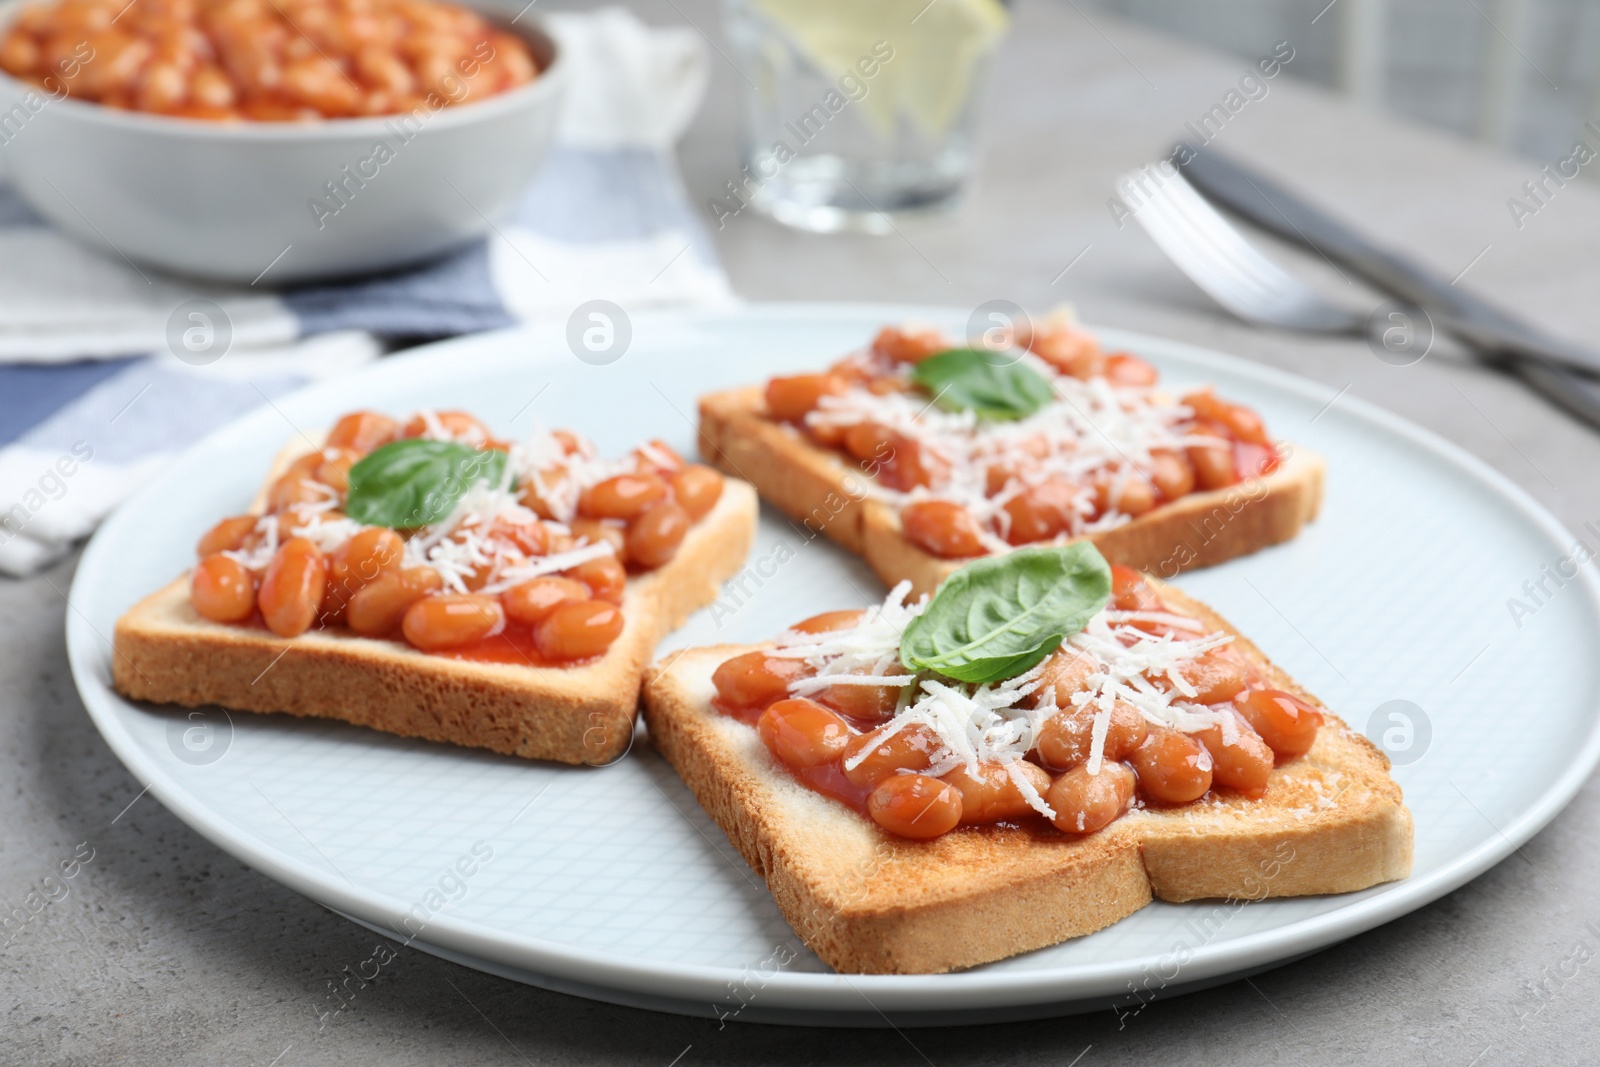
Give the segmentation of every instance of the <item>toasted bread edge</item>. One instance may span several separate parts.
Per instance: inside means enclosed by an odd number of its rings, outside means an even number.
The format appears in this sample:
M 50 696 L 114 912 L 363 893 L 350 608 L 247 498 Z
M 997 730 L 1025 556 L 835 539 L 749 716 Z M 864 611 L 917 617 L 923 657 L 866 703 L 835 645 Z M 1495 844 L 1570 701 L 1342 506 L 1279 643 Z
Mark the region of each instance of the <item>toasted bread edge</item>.
M 710 394 L 700 400 L 702 448 L 711 463 L 755 486 L 761 497 L 815 532 L 825 533 L 844 547 L 861 555 L 888 586 L 909 579 L 915 594 L 930 593 L 966 561 L 934 557 L 904 537 L 896 509 L 867 495 L 867 478 L 833 452 L 816 447 L 788 428 L 765 419 L 761 389 L 749 387 Z M 1273 474 L 1223 489 L 1197 493 L 1156 509 L 1117 528 L 1088 536 L 1108 560 L 1168 579 L 1184 570 L 1213 565 L 1294 538 L 1320 511 L 1326 468 L 1320 456 L 1295 448 Z
M 217 704 L 230 709 L 332 718 L 396 734 L 481 748 L 515 756 L 577 764 L 603 764 L 623 754 L 631 740 L 640 682 L 657 643 L 691 612 L 715 599 L 722 582 L 740 567 L 752 542 L 759 504 L 752 487 L 730 478 L 715 508 L 691 529 L 675 559 L 655 571 L 630 579 L 623 606 L 626 629 L 607 653 L 595 662 L 573 667 L 536 667 L 470 662 L 421 652 L 399 643 L 319 630 L 287 640 L 260 629 L 214 623 L 199 617 L 190 606 L 184 577 L 140 601 L 117 622 L 113 637 L 112 682 L 128 698 L 189 706 Z

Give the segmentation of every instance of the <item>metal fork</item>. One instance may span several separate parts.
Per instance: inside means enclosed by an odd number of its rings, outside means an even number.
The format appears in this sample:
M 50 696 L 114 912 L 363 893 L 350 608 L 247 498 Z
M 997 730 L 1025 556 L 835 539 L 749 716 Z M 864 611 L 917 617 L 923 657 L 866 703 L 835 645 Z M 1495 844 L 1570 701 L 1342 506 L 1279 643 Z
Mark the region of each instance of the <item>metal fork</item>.
M 1368 316 L 1334 303 L 1268 259 L 1178 173 L 1164 175 L 1155 167 L 1125 175 L 1117 186 L 1131 202 L 1134 219 L 1177 267 L 1223 307 L 1245 321 L 1295 330 L 1344 334 L 1364 330 Z
M 1331 301 L 1269 259 L 1181 175 L 1150 167 L 1128 174 L 1116 184 L 1130 202 L 1133 217 L 1176 266 L 1223 307 L 1245 321 L 1295 330 L 1342 334 L 1367 334 L 1382 324 L 1373 324 L 1371 315 Z M 1600 374 L 1600 364 L 1591 353 L 1544 344 L 1530 345 L 1525 338 L 1480 321 L 1469 321 L 1442 309 L 1430 308 L 1420 312 L 1432 323 L 1488 356 L 1514 356 L 1524 360 Z

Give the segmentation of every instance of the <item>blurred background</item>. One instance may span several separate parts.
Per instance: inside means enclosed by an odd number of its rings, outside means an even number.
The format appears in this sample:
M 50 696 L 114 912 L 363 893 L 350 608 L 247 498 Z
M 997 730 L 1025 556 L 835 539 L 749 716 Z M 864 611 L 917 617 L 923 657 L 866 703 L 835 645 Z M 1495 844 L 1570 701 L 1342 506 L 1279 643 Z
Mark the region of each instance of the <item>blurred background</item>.
M 1289 75 L 1331 88 L 1359 103 L 1539 159 L 1568 152 L 1583 122 L 1600 114 L 1600 5 L 1586 0 L 1203 0 L 1081 0 L 1086 10 L 1111 14 L 1243 57 L 1264 54 L 1275 41 L 1293 38 L 1299 51 Z

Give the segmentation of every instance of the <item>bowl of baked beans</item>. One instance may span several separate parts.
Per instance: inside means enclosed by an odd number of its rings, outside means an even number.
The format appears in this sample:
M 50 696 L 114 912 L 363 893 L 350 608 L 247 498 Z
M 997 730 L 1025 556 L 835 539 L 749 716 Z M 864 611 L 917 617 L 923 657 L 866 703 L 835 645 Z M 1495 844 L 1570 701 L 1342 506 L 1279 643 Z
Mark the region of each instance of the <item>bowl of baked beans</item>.
M 544 158 L 555 135 L 564 72 L 555 43 L 535 22 L 436 0 L 12 0 L 0 4 L 0 161 L 17 194 L 55 226 L 116 258 L 197 277 L 274 286 L 385 271 L 421 262 L 479 238 L 512 209 Z

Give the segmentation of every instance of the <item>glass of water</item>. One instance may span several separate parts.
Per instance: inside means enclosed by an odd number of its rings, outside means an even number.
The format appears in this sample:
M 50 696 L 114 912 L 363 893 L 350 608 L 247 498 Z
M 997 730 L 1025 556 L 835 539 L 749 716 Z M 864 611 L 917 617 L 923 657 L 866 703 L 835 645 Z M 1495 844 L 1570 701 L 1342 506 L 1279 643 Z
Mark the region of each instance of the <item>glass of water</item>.
M 995 49 L 1010 24 L 1003 0 L 725 0 L 728 36 L 734 47 L 734 61 L 749 84 L 740 174 L 730 180 L 710 208 L 720 224 L 749 205 L 790 226 L 818 232 L 890 232 L 898 216 L 949 210 L 961 200 L 975 167 L 977 127 Z

